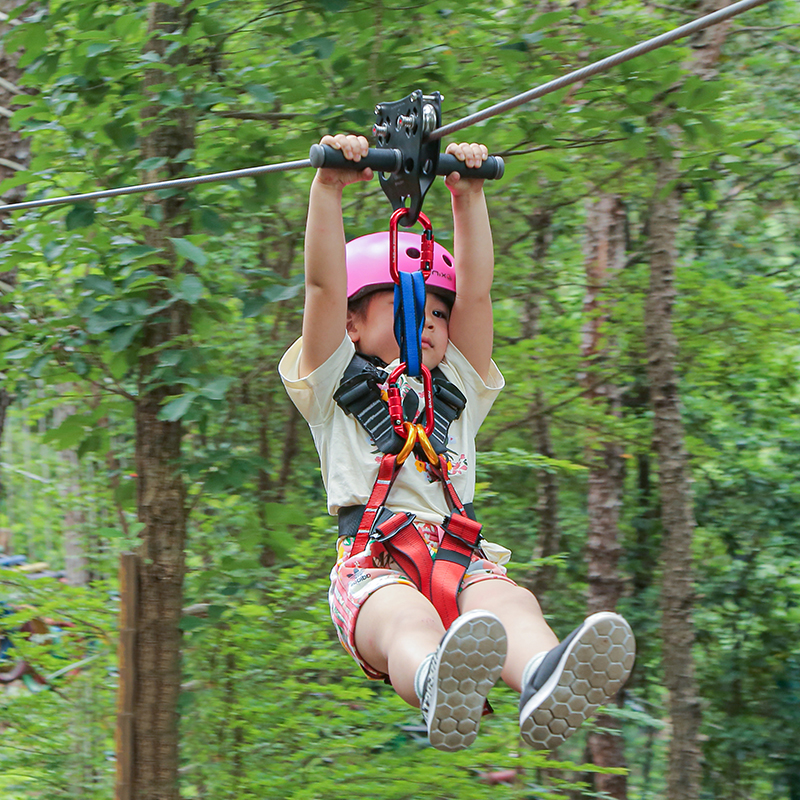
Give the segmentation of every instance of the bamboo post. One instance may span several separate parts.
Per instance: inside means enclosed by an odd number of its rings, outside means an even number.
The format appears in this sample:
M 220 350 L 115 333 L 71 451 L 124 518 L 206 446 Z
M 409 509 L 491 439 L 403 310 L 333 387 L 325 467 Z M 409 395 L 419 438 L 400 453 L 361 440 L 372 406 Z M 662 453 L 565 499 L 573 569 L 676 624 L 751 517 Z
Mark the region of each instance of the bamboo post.
M 131 800 L 133 794 L 135 686 L 135 657 L 137 614 L 138 560 L 135 553 L 125 553 L 121 556 L 120 567 L 120 631 L 118 651 L 119 678 L 116 747 L 116 800 Z

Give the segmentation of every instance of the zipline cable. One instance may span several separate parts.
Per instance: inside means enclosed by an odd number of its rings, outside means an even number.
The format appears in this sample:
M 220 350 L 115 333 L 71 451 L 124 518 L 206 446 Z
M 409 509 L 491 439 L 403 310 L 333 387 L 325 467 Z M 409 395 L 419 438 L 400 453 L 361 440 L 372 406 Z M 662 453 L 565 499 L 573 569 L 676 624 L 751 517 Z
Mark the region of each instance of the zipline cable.
M 582 68 L 454 122 L 435 129 L 428 135 L 427 140 L 435 140 L 548 94 L 597 74 L 629 60 L 728 19 L 752 8 L 769 2 L 769 0 L 740 0 L 740 1 L 673 30 L 655 37 Z
M 768 2 L 770 0 L 741 0 L 733 4 L 666 33 L 660 35 L 502 102 L 449 124 L 437 128 L 427 135 L 426 140 L 436 140 L 467 127 L 597 74 L 646 53 Z M 299 160 L 212 174 L 116 188 L 81 194 L 41 199 L 12 204 L 0 204 L 0 211 L 16 211 L 47 206 L 84 202 L 143 192 L 189 187 L 205 183 L 226 181 L 269 173 L 296 170 L 312 166 L 312 159 Z M 361 161 L 361 168 L 370 164 Z
M 205 183 L 227 181 L 245 177 L 250 177 L 268 173 L 294 170 L 313 166 L 310 159 L 294 161 L 198 176 L 127 186 L 87 193 L 28 201 L 14 204 L 0 204 L 0 211 L 32 209 L 52 205 L 59 205 L 96 200 L 130 194 L 169 189 L 183 188 Z

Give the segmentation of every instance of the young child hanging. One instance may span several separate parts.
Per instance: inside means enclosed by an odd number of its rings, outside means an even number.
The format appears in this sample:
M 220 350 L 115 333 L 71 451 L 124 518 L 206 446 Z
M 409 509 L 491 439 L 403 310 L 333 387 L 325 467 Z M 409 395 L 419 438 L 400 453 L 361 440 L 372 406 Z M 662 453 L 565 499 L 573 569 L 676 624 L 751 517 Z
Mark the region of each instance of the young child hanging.
M 561 643 L 546 623 L 536 598 L 505 574 L 509 551 L 483 538 L 471 511 L 475 482 L 475 434 L 505 382 L 492 357 L 493 322 L 490 292 L 494 265 L 492 238 L 482 180 L 451 173 L 444 181 L 451 193 L 454 228 L 454 254 L 409 233 L 396 233 L 395 267 L 401 274 L 419 270 L 420 258 L 429 260 L 430 272 L 417 323 L 419 370 L 410 369 L 414 349 L 402 336 L 404 310 L 395 308 L 395 278 L 390 271 L 390 235 L 380 233 L 345 242 L 342 212 L 343 189 L 352 182 L 372 179 L 372 171 L 321 168 L 312 182 L 305 239 L 305 301 L 302 336 L 281 359 L 279 371 L 288 393 L 309 424 L 320 459 L 330 513 L 339 516 L 339 536 L 329 595 L 332 618 L 341 642 L 369 678 L 387 679 L 407 704 L 421 707 L 432 746 L 445 751 L 463 750 L 475 740 L 491 687 L 500 679 L 520 693 L 519 721 L 522 740 L 539 750 L 556 748 L 625 683 L 634 662 L 634 637 L 625 619 L 609 611 L 591 615 Z M 321 140 L 356 164 L 369 151 L 365 137 L 339 135 Z M 469 167 L 479 167 L 489 154 L 484 145 L 451 143 L 446 151 Z M 410 364 L 400 363 L 401 344 Z

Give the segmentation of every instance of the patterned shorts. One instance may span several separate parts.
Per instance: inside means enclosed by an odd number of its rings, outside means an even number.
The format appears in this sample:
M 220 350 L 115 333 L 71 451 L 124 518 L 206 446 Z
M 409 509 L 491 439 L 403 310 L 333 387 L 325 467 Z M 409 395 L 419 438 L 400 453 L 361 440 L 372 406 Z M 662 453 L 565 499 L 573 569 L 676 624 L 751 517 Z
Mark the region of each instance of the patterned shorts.
M 358 654 L 355 643 L 355 629 L 358 612 L 363 604 L 372 593 L 385 586 L 396 584 L 415 586 L 413 582 L 383 550 L 374 558 L 371 553 L 372 542 L 360 553 L 352 555 L 354 537 L 341 537 L 337 543 L 337 561 L 331 572 L 331 583 L 329 591 L 329 600 L 331 616 L 340 641 L 345 649 L 354 659 L 369 678 L 382 679 L 386 676 L 369 666 Z M 497 579 L 514 583 L 506 574 L 505 567 L 487 557 L 485 552 L 479 551 L 472 555 L 472 561 L 463 579 L 461 590 L 469 586 L 488 579 Z M 444 535 L 444 529 L 438 525 L 415 522 L 415 526 L 425 541 L 431 554 L 435 554 Z M 496 545 L 491 545 L 492 549 L 504 554 L 509 552 Z

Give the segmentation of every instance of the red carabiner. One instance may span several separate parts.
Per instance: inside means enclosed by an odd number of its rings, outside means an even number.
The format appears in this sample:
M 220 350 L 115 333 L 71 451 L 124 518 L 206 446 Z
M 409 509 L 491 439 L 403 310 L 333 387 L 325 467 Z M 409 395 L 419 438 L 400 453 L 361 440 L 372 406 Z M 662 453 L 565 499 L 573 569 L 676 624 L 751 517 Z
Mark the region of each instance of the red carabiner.
M 424 229 L 421 236 L 420 251 L 420 269 L 426 282 L 431 272 L 433 261 L 434 241 L 432 225 L 428 217 L 420 212 L 418 218 Z M 390 274 L 395 284 L 399 284 L 398 251 L 398 221 L 409 213 L 409 208 L 400 207 L 391 215 L 389 228 L 390 238 Z
M 402 402 L 396 380 L 407 370 L 407 364 L 403 361 L 393 371 L 389 377 L 387 390 L 390 414 L 394 430 L 399 435 L 406 439 L 407 432 L 404 424 Z M 432 377 L 429 369 L 423 364 L 421 368 L 423 383 L 423 393 L 426 415 L 426 422 L 424 430 L 426 436 L 430 436 L 434 430 L 433 396 Z

